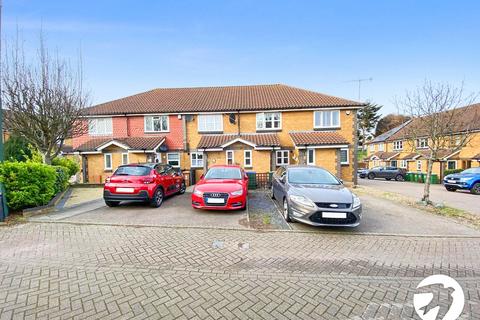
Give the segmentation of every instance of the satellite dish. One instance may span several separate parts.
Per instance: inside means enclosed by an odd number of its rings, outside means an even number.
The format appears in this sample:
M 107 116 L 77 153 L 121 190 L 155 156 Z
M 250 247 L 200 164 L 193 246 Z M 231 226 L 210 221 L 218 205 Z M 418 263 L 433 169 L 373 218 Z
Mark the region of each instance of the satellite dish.
M 230 113 L 232 114 L 229 114 L 229 121 L 231 124 L 235 124 L 236 122 L 236 115 L 234 113 Z
M 162 145 L 158 148 L 160 152 L 166 152 L 168 149 L 169 148 L 165 145 Z

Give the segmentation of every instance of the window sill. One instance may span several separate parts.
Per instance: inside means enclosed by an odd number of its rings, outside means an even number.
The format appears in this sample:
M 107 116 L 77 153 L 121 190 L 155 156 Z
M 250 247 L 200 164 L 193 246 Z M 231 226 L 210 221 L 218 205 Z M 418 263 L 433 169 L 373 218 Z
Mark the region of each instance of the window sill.
M 104 172 L 110 173 L 113 172 L 113 169 L 104 169 Z
M 198 130 L 198 133 L 207 134 L 219 134 L 223 133 L 223 129 L 222 131 L 202 131 Z
M 166 131 L 144 131 L 145 134 L 149 134 L 164 133 L 169 133 L 170 131 L 168 130 Z
M 339 130 L 342 128 L 340 127 L 314 127 L 314 131 L 328 131 Z
M 347 163 L 341 163 L 341 166 L 348 166 L 351 164 Z
M 281 132 L 282 130 L 282 128 L 274 128 L 262 129 L 256 128 L 256 131 L 259 132 Z

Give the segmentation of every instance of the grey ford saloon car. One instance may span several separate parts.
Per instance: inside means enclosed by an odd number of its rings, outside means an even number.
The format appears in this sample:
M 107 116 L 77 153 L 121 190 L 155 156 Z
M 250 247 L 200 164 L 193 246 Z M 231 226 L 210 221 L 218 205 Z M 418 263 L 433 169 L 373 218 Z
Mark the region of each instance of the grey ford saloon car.
M 294 221 L 299 221 L 314 226 L 342 226 L 355 227 L 359 225 L 362 217 L 362 208 L 360 199 L 344 186 L 342 182 L 329 172 L 322 168 L 314 166 L 297 166 L 278 167 L 272 178 L 272 198 L 279 202 L 283 211 L 284 218 L 287 222 Z

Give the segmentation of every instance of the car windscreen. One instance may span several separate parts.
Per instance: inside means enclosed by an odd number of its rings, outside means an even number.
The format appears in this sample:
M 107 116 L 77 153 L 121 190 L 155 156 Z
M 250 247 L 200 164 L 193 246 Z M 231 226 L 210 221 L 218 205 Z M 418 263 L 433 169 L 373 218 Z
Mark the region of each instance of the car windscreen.
M 230 168 L 227 167 L 223 168 L 213 168 L 209 169 L 205 177 L 206 180 L 213 179 L 230 179 L 241 180 L 242 178 L 241 172 L 239 168 Z
M 480 167 L 478 168 L 470 168 L 465 170 L 460 173 L 464 174 L 480 174 Z
M 288 172 L 288 179 L 289 183 L 296 184 L 320 184 L 335 185 L 339 185 L 340 183 L 332 174 L 327 171 L 323 169 L 317 168 L 298 168 L 294 169 L 290 169 Z
M 151 168 L 146 167 L 142 166 L 121 166 L 115 171 L 114 175 L 119 175 L 138 176 L 145 176 L 150 174 Z

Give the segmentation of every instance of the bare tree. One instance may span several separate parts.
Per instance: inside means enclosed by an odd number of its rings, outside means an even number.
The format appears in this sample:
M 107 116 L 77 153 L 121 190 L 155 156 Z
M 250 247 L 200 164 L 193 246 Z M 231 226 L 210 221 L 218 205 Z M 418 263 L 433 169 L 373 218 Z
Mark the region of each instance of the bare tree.
M 422 86 L 413 91 L 407 93 L 403 100 L 397 102 L 397 106 L 407 115 L 411 117 L 412 122 L 404 128 L 404 138 L 412 152 L 419 154 L 427 160 L 427 170 L 422 201 L 428 204 L 432 204 L 430 197 L 430 180 L 434 162 L 442 160 L 446 156 L 459 151 L 468 144 L 472 137 L 472 129 L 474 124 L 480 120 L 472 104 L 476 96 L 464 94 L 463 86 L 457 87 L 447 84 L 426 81 Z
M 88 101 L 88 96 L 82 88 L 82 76 L 81 59 L 79 59 L 78 67 L 74 68 L 65 60 L 61 59 L 58 54 L 50 55 L 47 49 L 42 35 L 40 35 L 39 48 L 35 57 L 28 61 L 25 57 L 23 46 L 19 45 L 18 37 L 15 45 L 7 50 L 3 63 L 4 72 L 2 77 L 3 85 L 2 95 L 5 106 L 8 110 L 6 120 L 8 128 L 13 132 L 26 138 L 42 155 L 44 163 L 50 164 L 53 158 L 59 154 L 66 138 L 81 135 L 88 129 L 83 122 L 77 121 Z

